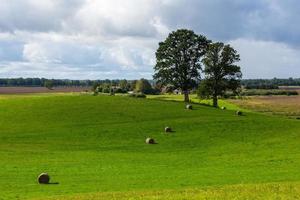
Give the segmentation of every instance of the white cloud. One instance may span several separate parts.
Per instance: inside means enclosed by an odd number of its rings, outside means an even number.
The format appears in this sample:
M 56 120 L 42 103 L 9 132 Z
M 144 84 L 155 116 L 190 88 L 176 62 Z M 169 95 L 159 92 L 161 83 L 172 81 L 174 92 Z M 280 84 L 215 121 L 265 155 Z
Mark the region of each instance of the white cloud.
M 279 43 L 268 41 L 262 41 L 243 39 L 238 39 L 233 41 L 230 41 L 230 43 L 233 47 L 237 49 L 241 56 L 241 62 L 239 63 L 242 68 L 243 73 L 245 78 L 275 78 L 273 77 L 281 78 L 294 77 L 300 74 L 300 50 L 291 47 L 283 43 Z
M 30 44 L 25 44 L 24 47 L 23 54 L 23 58 L 27 61 L 34 63 L 49 63 L 56 62 L 59 60 L 55 59 L 51 59 L 50 56 L 52 55 L 48 55 L 48 51 L 41 45 L 37 43 L 28 43 Z
M 300 44 L 300 26 L 296 26 L 300 18 L 300 3 L 295 0 L 258 0 L 248 1 L 224 0 L 120 0 L 0 0 L 0 76 L 46 76 L 90 78 L 106 78 L 106 76 L 117 78 L 127 76 L 133 78 L 145 77 L 151 79 L 155 62 L 155 51 L 159 42 L 165 38 L 169 32 L 178 28 L 189 28 L 200 34 L 204 34 L 210 39 L 226 42 L 230 41 L 240 52 L 242 59 L 242 65 L 245 77 L 280 77 L 297 76 L 299 63 L 298 56 Z

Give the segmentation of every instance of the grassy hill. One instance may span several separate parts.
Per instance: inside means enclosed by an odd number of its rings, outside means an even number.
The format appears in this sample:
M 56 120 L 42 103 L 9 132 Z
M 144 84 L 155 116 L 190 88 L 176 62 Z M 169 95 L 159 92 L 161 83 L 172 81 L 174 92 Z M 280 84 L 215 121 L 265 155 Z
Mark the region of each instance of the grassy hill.
M 116 199 L 124 198 L 151 199 L 158 197 L 162 199 L 191 199 L 197 196 L 205 198 L 225 199 L 231 195 L 242 198 L 242 194 L 251 197 L 258 191 L 265 194 L 262 199 L 273 198 L 277 193 L 284 199 L 291 199 L 299 197 L 300 167 L 300 121 L 278 117 L 272 117 L 254 113 L 248 113 L 244 116 L 235 116 L 234 111 L 216 109 L 208 106 L 194 105 L 194 110 L 185 110 L 183 102 L 175 102 L 112 96 L 65 95 L 31 95 L 4 97 L 0 98 L 0 199 L 43 199 L 47 197 L 54 199 L 101 199 L 101 197 Z M 49 172 L 52 184 L 46 185 L 37 185 L 36 178 L 40 172 Z M 154 137 L 158 144 L 152 145 L 145 144 L 146 137 Z M 163 131 L 165 126 L 171 126 L 176 132 L 166 135 Z

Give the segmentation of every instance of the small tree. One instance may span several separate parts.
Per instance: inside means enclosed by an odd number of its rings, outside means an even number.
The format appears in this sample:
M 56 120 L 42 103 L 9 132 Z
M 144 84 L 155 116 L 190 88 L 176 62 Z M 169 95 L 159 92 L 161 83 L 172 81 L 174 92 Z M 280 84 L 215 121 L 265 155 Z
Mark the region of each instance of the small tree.
M 146 94 L 151 94 L 153 90 L 152 86 L 151 85 L 148 80 L 144 79 L 141 79 L 137 81 L 135 91 L 138 92 Z
M 52 80 L 46 80 L 44 84 L 45 87 L 50 90 L 53 88 L 53 84 L 54 85 Z
M 136 87 L 137 81 L 138 80 L 133 80 L 129 82 L 129 91 L 134 91 Z
M 181 29 L 174 32 L 170 33 L 164 42 L 159 43 L 159 47 L 156 53 L 156 65 L 154 68 L 155 72 L 154 77 L 158 82 L 165 86 L 169 84 L 173 85 L 176 88 L 182 90 L 184 94 L 184 98 L 185 102 L 189 102 L 189 90 L 193 89 L 197 84 L 200 79 L 201 62 L 201 58 L 205 53 L 207 48 L 210 41 L 205 38 L 204 36 L 195 34 L 192 30 Z
M 119 85 L 120 89 L 124 91 L 125 92 L 127 92 L 128 91 L 130 86 L 127 80 L 125 78 L 123 81 L 122 79 L 119 83 Z
M 242 74 L 239 66 L 234 64 L 239 61 L 240 57 L 236 50 L 235 50 L 229 45 L 225 45 L 219 42 L 217 43 L 210 44 L 207 52 L 204 57 L 203 62 L 205 67 L 204 71 L 205 75 L 205 80 L 201 81 L 198 91 L 198 95 L 201 97 L 209 97 L 213 98 L 213 106 L 218 107 L 218 96 L 223 96 L 227 90 L 230 90 L 237 93 L 237 90 L 240 86 L 240 81 Z

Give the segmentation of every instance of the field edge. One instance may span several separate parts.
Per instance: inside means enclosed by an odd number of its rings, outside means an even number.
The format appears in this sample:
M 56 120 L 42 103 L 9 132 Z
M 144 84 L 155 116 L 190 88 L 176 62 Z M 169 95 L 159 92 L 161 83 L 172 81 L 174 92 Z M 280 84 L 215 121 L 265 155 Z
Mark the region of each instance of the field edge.
M 59 196 L 48 197 L 29 199 L 32 200 L 87 200 L 110 199 L 114 200 L 118 199 L 138 199 L 142 200 L 146 199 L 151 200 L 155 199 L 158 200 L 179 200 L 183 199 L 196 200 L 200 199 L 229 200 L 233 199 L 238 200 L 243 200 L 247 199 L 250 200 L 254 199 L 269 200 L 273 199 L 292 200 L 300 199 L 300 182 L 281 182 L 277 183 L 270 183 L 248 184 L 243 184 L 220 186 L 210 186 L 198 188 L 190 188 L 175 190 L 166 190 L 144 191 L 115 192 L 108 192 L 84 193 L 73 195 L 65 196 L 67 195 Z

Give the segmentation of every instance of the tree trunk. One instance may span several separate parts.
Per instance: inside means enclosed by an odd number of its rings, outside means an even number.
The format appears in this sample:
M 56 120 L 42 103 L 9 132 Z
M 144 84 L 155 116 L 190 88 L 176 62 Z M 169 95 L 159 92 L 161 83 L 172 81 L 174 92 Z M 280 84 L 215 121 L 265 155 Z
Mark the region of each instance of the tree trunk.
M 213 105 L 214 107 L 218 107 L 218 97 L 217 96 L 213 96 Z
M 190 102 L 189 98 L 189 94 L 188 90 L 185 90 L 184 93 L 184 101 L 186 102 Z

